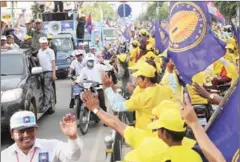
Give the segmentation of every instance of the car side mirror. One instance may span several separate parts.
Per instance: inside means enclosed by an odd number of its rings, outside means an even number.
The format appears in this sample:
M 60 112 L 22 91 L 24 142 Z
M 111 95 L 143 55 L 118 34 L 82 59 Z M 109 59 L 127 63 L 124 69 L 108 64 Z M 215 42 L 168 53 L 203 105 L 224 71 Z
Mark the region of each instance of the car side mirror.
M 42 67 L 33 67 L 31 71 L 32 76 L 33 75 L 37 75 L 43 73 L 43 71 Z

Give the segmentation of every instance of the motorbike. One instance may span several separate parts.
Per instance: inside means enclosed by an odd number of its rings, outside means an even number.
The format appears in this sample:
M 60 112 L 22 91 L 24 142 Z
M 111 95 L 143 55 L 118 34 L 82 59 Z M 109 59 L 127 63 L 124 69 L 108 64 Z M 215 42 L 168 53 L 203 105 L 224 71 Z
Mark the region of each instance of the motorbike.
M 84 80 L 84 81 L 78 84 L 74 85 L 72 91 L 74 96 L 75 102 L 75 108 L 77 116 L 78 121 L 79 129 L 82 135 L 84 135 L 88 132 L 89 126 L 90 123 L 93 122 L 96 124 L 100 121 L 98 117 L 87 108 L 82 102 L 81 97 L 80 99 L 81 92 L 86 91 L 84 90 L 89 90 L 96 95 L 98 95 L 97 90 L 96 88 L 102 85 L 97 82 L 92 81 L 88 80 Z M 73 80 L 76 78 L 72 78 Z
M 199 104 L 197 105 L 192 105 L 196 114 L 198 118 L 199 123 L 204 127 L 206 126 L 209 120 L 214 112 L 214 110 L 211 104 Z M 187 125 L 186 129 L 187 128 L 186 136 L 190 138 L 195 139 L 195 138 L 191 129 Z
M 222 84 L 218 86 L 217 85 L 217 89 L 215 89 L 211 86 L 208 86 L 204 85 L 204 89 L 205 87 L 207 91 L 211 93 L 216 93 L 221 96 L 224 97 L 228 90 L 231 86 L 231 82 L 223 84 Z

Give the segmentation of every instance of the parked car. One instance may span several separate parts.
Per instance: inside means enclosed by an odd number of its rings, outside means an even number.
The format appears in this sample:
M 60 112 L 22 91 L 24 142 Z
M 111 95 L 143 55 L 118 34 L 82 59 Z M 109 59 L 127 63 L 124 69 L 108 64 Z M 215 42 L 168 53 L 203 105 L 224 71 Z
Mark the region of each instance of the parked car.
M 56 71 L 57 77 L 66 78 L 68 74 L 68 70 L 72 60 L 71 59 L 71 55 L 75 48 L 74 40 L 72 35 L 67 33 L 61 33 L 63 34 L 59 34 L 53 37 L 52 41 L 56 46 L 57 50 L 56 57 Z
M 52 88 L 52 96 L 53 102 L 52 106 L 48 110 L 44 110 L 44 113 L 39 113 L 40 106 L 42 105 L 43 99 L 43 90 L 42 77 L 41 75 L 43 71 L 41 67 L 38 67 L 33 58 L 29 49 L 21 49 L 17 50 L 13 50 L 1 51 L 1 124 L 2 132 L 9 128 L 9 124 L 10 118 L 15 111 L 24 110 L 28 110 L 33 112 L 36 116 L 38 118 L 46 112 L 50 113 L 54 113 L 55 111 L 56 98 L 55 83 L 53 83 Z

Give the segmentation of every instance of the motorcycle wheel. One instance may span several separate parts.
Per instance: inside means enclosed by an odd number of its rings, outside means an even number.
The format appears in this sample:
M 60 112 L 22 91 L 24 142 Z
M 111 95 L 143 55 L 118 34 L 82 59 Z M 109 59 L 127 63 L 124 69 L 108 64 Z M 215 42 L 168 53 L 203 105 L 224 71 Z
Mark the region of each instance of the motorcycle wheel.
M 77 98 L 75 100 L 75 107 L 77 118 L 78 119 L 79 119 L 80 113 L 81 106 L 80 108 L 81 104 L 80 106 L 80 100 L 81 99 Z
M 85 135 L 87 133 L 89 126 L 90 117 L 91 113 L 88 109 L 84 107 L 84 109 L 82 110 L 80 110 L 79 119 L 79 128 L 82 135 Z

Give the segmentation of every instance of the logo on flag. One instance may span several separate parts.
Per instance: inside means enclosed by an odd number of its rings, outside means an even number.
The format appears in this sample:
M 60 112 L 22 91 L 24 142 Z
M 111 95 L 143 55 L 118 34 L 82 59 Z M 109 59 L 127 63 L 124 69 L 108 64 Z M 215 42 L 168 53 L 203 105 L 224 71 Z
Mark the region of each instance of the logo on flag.
M 203 12 L 199 6 L 194 3 L 190 2 L 178 2 L 173 5 L 170 13 L 171 17 L 170 24 L 169 33 L 170 41 L 169 46 L 169 50 L 175 52 L 182 52 L 193 48 L 197 46 L 203 39 L 206 34 L 206 18 Z
M 180 76 L 186 84 L 191 84 L 193 76 L 198 73 L 204 70 L 215 61 L 221 57 L 225 54 L 225 43 L 217 38 L 213 33 L 209 25 L 211 20 L 208 11 L 206 2 L 171 2 L 170 5 L 169 38 L 168 55 L 173 61 L 175 65 L 179 72 Z

